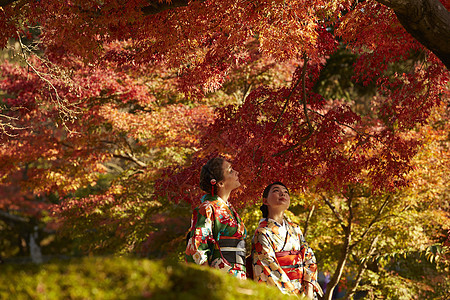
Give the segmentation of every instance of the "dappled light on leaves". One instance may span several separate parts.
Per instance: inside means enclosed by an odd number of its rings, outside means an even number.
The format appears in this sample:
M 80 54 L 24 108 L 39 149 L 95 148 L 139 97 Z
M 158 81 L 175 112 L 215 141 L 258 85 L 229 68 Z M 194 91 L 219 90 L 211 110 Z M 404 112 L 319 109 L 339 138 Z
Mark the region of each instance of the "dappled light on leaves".
M 436 49 L 418 41 L 399 20 L 400 12 L 377 1 L 318 0 L 272 1 L 142 1 L 9 1 L 0 3 L 0 47 L 4 49 L 0 72 L 0 231 L 11 234 L 6 224 L 27 224 L 26 235 L 37 224 L 41 233 L 50 228 L 76 240 L 78 249 L 84 253 L 134 253 L 162 257 L 182 244 L 192 207 L 198 204 L 203 193 L 198 186 L 200 167 L 211 157 L 223 155 L 239 173 L 241 188 L 229 199 L 240 210 L 257 209 L 248 213 L 252 223 L 256 218 L 263 188 L 270 182 L 282 181 L 290 188 L 293 198 L 292 212 L 298 219 L 308 214 L 309 234 L 315 237 L 313 246 L 323 258 L 323 268 L 343 267 L 336 277 L 359 273 L 359 260 L 368 262 L 363 270 L 399 257 L 402 247 L 409 249 L 405 260 L 425 252 L 430 257 L 446 257 L 435 244 L 441 245 L 448 218 L 445 178 L 448 149 L 445 132 L 448 120 L 449 80 L 448 63 Z M 28 242 L 21 236 L 21 244 L 10 253 L 24 252 Z M 398 276 L 390 272 L 389 278 L 378 287 L 382 290 Z M 363 275 L 382 281 L 376 274 Z M 338 246 L 349 245 L 347 253 Z M 399 238 L 393 236 L 400 225 Z M 380 291 L 368 289 L 374 296 Z

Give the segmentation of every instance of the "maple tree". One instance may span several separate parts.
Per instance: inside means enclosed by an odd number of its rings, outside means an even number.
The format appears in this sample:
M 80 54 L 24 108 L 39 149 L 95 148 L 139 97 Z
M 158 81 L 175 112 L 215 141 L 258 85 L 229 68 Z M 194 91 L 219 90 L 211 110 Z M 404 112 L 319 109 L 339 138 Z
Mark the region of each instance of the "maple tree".
M 410 186 L 395 191 L 375 194 L 371 192 L 371 187 L 362 183 L 350 185 L 348 190 L 340 193 L 320 191 L 312 187 L 303 193 L 292 195 L 289 217 L 303 226 L 303 232 L 307 240 L 315 252 L 319 268 L 323 272 L 332 274 L 327 286 L 328 295 L 332 295 L 335 287 L 339 284 L 341 297 L 351 299 L 356 292 L 371 297 L 387 295 L 402 299 L 417 295 L 421 298 L 439 298 L 446 294 L 450 283 L 447 276 L 449 268 L 448 255 L 448 232 L 450 225 L 448 198 L 448 186 L 446 176 L 449 167 L 448 160 L 448 109 L 442 105 L 432 113 L 429 123 L 408 134 L 421 136 L 425 143 L 413 160 L 414 170 L 407 175 Z M 245 209 L 242 215 L 250 233 L 254 231 L 261 215 L 258 209 L 259 204 Z
M 423 298 L 436 297 L 445 290 L 449 283 L 443 276 L 448 272 L 449 263 L 444 261 L 441 271 L 434 269 L 426 270 L 426 259 L 431 260 L 427 254 L 436 245 L 443 246 L 448 238 L 449 221 L 448 192 L 444 174 L 448 172 L 448 145 L 446 141 L 448 129 L 448 116 L 445 107 L 440 107 L 438 112 L 434 112 L 429 124 L 414 133 L 423 136 L 427 143 L 414 158 L 415 169 L 407 175 L 411 183 L 409 187 L 401 189 L 397 192 L 378 195 L 369 194 L 366 186 L 359 185 L 342 195 L 306 195 L 308 206 L 315 205 L 319 207 L 328 206 L 330 211 L 318 209 L 315 223 L 319 228 L 313 227 L 319 255 L 327 269 L 335 268 L 336 261 L 329 257 L 339 257 L 338 266 L 342 263 L 341 268 L 347 280 L 354 280 L 347 283 L 349 291 L 345 297 L 349 300 L 358 288 L 359 283 L 366 282 L 364 288 L 374 294 L 380 293 L 398 296 L 406 290 L 411 290 L 408 294 L 421 294 Z M 329 229 L 334 232 L 338 231 L 341 236 L 341 243 L 347 246 L 335 248 L 329 241 L 332 234 Z M 397 280 L 404 282 L 405 278 L 408 282 L 403 288 L 396 291 L 390 287 Z M 390 272 L 391 281 L 383 283 L 378 280 Z M 416 282 L 421 280 L 421 276 L 434 279 L 422 281 L 422 286 Z M 338 278 L 335 273 L 329 284 L 333 287 L 334 279 Z M 422 261 L 423 269 L 419 268 L 417 261 Z
M 210 157 L 219 154 L 229 157 L 240 174 L 243 190 L 232 200 L 239 208 L 257 202 L 264 185 L 280 179 L 296 194 L 309 189 L 333 195 L 347 195 L 353 186 L 364 186 L 376 198 L 408 185 L 408 173 L 412 168 L 411 161 L 424 139 L 409 133 L 418 126 L 426 123 L 433 107 L 448 101 L 448 27 L 436 25 L 438 38 L 428 34 L 424 25 L 411 29 L 405 5 L 433 4 L 425 20 L 447 23 L 449 3 L 445 1 L 257 1 L 69 1 L 0 1 L 0 46 L 5 47 L 9 39 L 14 38 L 25 55 L 20 65 L 4 62 L 1 68 L 2 111 L 0 117 L 2 128 L 0 152 L 2 194 L 0 205 L 4 219 L 38 215 L 52 206 L 50 195 L 57 195 L 61 202 L 54 206 L 63 230 L 86 242 L 90 251 L 132 251 L 145 239 L 149 230 L 165 217 L 165 207 L 185 201 L 193 205 L 199 202 L 201 191 L 196 188 L 200 167 Z M 369 97 L 349 93 L 339 98 L 323 86 L 323 78 L 330 69 L 330 63 L 344 48 L 353 54 L 354 85 L 374 90 Z M 100 183 L 102 178 L 108 178 L 104 187 Z M 335 284 L 342 273 L 337 270 Z
M 184 100 L 174 86 L 172 71 L 156 66 L 155 76 L 144 76 L 133 71 L 115 73 L 112 69 L 97 70 L 85 66 L 80 62 L 73 69 L 70 81 L 64 83 L 64 79 L 51 73 L 56 71 L 48 61 L 42 62 L 32 55 L 25 68 L 8 63 L 3 63 L 1 89 L 7 93 L 3 101 L 11 109 L 8 114 L 14 121 L 2 137 L 2 195 L 1 199 L 2 219 L 12 224 L 13 232 L 18 232 L 21 225 L 34 229 L 28 218 L 43 219 L 56 201 L 48 201 L 49 197 L 67 199 L 53 211 L 66 221 L 59 228 L 59 232 L 66 233 L 73 240 L 82 241 L 80 247 L 93 252 L 128 251 L 147 238 L 151 230 L 158 227 L 157 215 L 167 210 L 159 201 L 152 201 L 152 183 L 159 175 L 157 170 L 169 164 L 181 162 L 198 144 L 197 129 L 212 121 L 211 106 L 220 98 L 221 104 L 233 101 L 227 94 L 212 95 L 205 100 L 205 104 Z M 269 82 L 273 85 L 289 76 L 288 72 L 271 71 L 289 64 L 275 65 L 273 61 L 262 62 L 257 53 L 251 72 L 237 73 L 233 76 L 235 82 L 244 82 L 249 85 Z M 244 96 L 246 89 L 235 83 L 226 87 L 228 94 Z M 55 228 L 38 222 L 40 239 Z M 14 240 L 23 239 L 29 248 L 28 228 L 24 235 L 10 238 Z M 30 73 L 29 66 L 41 71 Z M 61 104 L 66 108 L 61 113 Z M 103 230 L 92 230 L 93 226 Z
M 78 101 L 79 97 L 91 99 L 85 106 L 77 105 L 77 111 L 66 112 L 78 117 L 69 121 L 59 120 L 60 108 L 56 103 L 48 103 L 43 107 L 38 102 L 45 103 L 52 93 L 36 74 L 30 74 L 26 68 L 16 67 L 6 63 L 1 68 L 6 77 L 1 85 L 2 89 L 15 97 L 5 97 L 4 103 L 13 107 L 20 102 L 20 108 L 10 115 L 14 120 L 14 129 L 2 136 L 1 158 L 3 186 L 0 204 L 3 212 L 2 216 L 5 220 L 14 221 L 25 218 L 20 224 L 26 222 L 27 218 L 42 218 L 42 213 L 49 210 L 53 202 L 44 200 L 50 195 L 79 198 L 74 192 L 85 187 L 103 195 L 87 197 L 82 201 L 68 201 L 62 208 L 72 212 L 71 218 L 78 218 L 81 227 L 82 216 L 92 216 L 104 202 L 108 203 L 114 195 L 122 194 L 120 180 L 110 188 L 95 187 L 100 174 L 110 169 L 122 175 L 124 181 L 137 170 L 149 167 L 150 171 L 145 176 L 144 181 L 152 181 L 152 164 L 158 164 L 164 159 L 177 160 L 176 156 L 170 155 L 177 149 L 181 149 L 177 154 L 182 157 L 184 149 L 195 143 L 195 126 L 208 120 L 209 108 L 202 105 L 189 108 L 177 104 L 164 106 L 157 105 L 154 96 L 146 92 L 148 88 L 141 82 L 125 75 L 117 76 L 105 71 L 86 74 L 90 70 L 82 69 L 71 78 L 78 84 L 75 91 L 63 84 L 59 87 L 57 78 L 51 80 L 52 86 L 58 86 L 58 96 L 66 101 Z M 112 215 L 99 217 L 99 227 L 107 220 L 114 219 L 118 222 L 128 217 L 136 221 L 135 214 L 139 209 L 146 192 L 141 189 L 132 198 L 136 199 L 131 212 L 123 213 L 121 209 Z M 116 195 L 114 204 L 117 209 L 123 204 Z M 182 124 L 178 132 L 167 129 L 178 124 Z M 164 152 L 167 145 L 175 149 Z M 127 181 L 127 188 L 131 190 L 131 181 Z M 89 114 L 82 114 L 81 110 L 89 110 Z M 112 227 L 118 223 L 105 222 Z M 148 153 L 149 149 L 155 149 L 152 153 Z M 127 206 L 132 203 L 129 197 Z M 142 197 L 136 200 L 137 194 Z M 70 210 L 73 203 L 74 211 Z

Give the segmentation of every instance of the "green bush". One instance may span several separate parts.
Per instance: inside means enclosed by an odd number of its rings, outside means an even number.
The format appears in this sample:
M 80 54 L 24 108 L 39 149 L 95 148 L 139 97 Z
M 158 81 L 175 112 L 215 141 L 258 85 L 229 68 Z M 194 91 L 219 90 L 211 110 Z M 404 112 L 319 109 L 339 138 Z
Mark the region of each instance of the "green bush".
M 216 299 L 292 299 L 291 297 L 281 294 L 279 290 L 275 288 L 256 283 L 250 280 L 243 281 L 217 270 L 190 264 L 122 257 L 90 257 L 86 258 L 50 262 L 42 265 L 22 265 L 16 264 L 4 265 L 0 267 L 0 299 L 147 299 L 199 299 L 203 300 Z

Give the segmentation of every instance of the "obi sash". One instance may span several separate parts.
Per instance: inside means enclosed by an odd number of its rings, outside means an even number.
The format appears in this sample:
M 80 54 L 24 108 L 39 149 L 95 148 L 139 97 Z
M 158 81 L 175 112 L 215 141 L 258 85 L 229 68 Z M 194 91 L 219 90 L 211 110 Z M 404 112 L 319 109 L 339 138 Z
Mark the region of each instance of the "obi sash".
M 238 264 L 245 265 L 245 255 L 246 251 L 245 244 L 245 240 L 239 238 L 231 237 L 227 237 L 221 236 L 218 242 L 219 248 L 223 259 L 224 259 L 230 263 L 234 264 Z
M 306 248 L 302 246 L 300 251 L 295 250 L 287 251 L 275 252 L 276 258 L 278 262 L 281 267 L 286 273 L 290 280 L 298 280 L 303 281 L 303 273 L 305 253 Z

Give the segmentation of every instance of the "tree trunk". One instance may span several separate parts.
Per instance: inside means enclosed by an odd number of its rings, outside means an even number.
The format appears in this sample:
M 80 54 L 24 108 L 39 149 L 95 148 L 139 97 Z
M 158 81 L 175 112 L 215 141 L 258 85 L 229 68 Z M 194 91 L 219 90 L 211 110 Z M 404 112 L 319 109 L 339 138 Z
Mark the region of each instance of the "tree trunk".
M 159 13 L 168 9 L 173 9 L 179 7 L 187 6 L 190 2 L 187 0 L 173 0 L 169 3 L 170 2 L 160 1 L 157 2 L 153 1 L 148 1 L 149 5 L 142 8 L 141 11 L 146 15 L 153 15 Z
M 30 255 L 33 263 L 40 264 L 43 262 L 41 248 L 38 242 L 38 226 L 35 226 L 30 234 L 29 239 L 29 245 Z
M 338 263 L 337 267 L 330 281 L 327 285 L 326 288 L 326 292 L 323 299 L 327 300 L 331 300 L 335 288 L 339 282 L 341 278 L 346 262 L 350 252 L 351 234 L 351 228 L 352 227 L 348 226 L 345 231 L 345 238 L 344 243 Z
M 0 0 L 0 7 L 3 7 L 8 5 L 18 0 Z
M 312 217 L 313 214 L 315 209 L 315 205 L 313 205 L 310 211 L 306 220 L 304 229 L 303 234 L 303 235 L 305 238 L 306 239 L 307 234 L 308 230 L 309 222 Z
M 392 9 L 395 13 L 399 21 L 404 28 L 409 33 L 418 41 L 436 55 L 449 70 L 450 68 L 450 13 L 439 0 L 375 0 L 385 5 Z
M 367 268 L 367 262 L 369 258 L 375 251 L 378 240 L 379 234 L 372 242 L 370 246 L 369 250 L 364 261 L 360 266 L 354 283 L 352 288 L 351 289 L 347 294 L 344 299 L 345 300 L 353 299 L 352 298 L 355 293 L 361 281 L 365 271 Z

